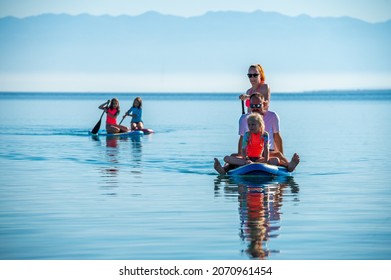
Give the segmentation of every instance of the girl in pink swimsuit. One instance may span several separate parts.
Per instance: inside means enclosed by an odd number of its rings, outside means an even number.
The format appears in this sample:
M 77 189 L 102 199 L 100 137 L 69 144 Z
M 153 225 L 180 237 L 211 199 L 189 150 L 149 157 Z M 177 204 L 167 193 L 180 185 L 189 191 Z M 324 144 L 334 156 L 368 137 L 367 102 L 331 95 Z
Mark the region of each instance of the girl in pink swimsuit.
M 114 133 L 127 132 L 130 130 L 125 126 L 121 125 L 117 124 L 117 123 L 116 119 L 120 112 L 120 108 L 118 99 L 114 97 L 111 101 L 109 106 L 108 107 L 106 102 L 100 105 L 99 108 L 105 111 L 107 115 L 106 120 L 106 129 L 107 133 Z

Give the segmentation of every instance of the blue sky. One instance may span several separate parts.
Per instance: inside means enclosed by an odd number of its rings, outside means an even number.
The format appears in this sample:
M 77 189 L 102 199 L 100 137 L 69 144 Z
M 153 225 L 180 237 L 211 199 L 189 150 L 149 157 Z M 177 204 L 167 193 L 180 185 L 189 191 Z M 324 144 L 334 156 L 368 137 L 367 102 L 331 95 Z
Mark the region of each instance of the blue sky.
M 183 16 L 187 17 L 201 15 L 209 11 L 238 11 L 251 12 L 255 10 L 273 11 L 292 16 L 296 16 L 301 14 L 305 14 L 316 17 L 331 17 L 349 16 L 371 22 L 380 22 L 391 19 L 391 1 L 387 0 L 323 0 L 319 1 L 309 0 L 255 0 L 249 1 L 227 0 L 118 0 L 0 0 L 0 17 L 9 16 L 23 17 L 45 13 L 65 13 L 74 14 L 87 13 L 95 15 L 109 14 L 112 15 L 120 15 L 125 14 L 132 15 L 136 15 L 153 10 L 166 14 Z

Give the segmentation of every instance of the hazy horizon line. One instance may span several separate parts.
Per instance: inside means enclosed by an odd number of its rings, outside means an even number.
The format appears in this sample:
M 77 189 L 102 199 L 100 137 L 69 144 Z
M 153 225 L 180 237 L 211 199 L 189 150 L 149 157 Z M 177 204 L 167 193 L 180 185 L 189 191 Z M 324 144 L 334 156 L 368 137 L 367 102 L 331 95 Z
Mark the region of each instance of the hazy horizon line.
M 38 14 L 34 14 L 26 16 L 16 16 L 14 15 L 0 16 L 0 19 L 10 18 L 23 19 L 48 15 L 60 16 L 64 15 L 77 17 L 78 16 L 106 17 L 118 18 L 119 17 L 136 17 L 145 15 L 153 13 L 165 16 L 187 19 L 195 18 L 204 16 L 208 14 L 219 13 L 230 13 L 247 14 L 262 13 L 275 14 L 285 16 L 291 18 L 307 17 L 313 19 L 340 19 L 347 18 L 357 20 L 371 24 L 382 23 L 386 22 L 391 21 L 391 17 L 385 20 L 375 21 L 370 21 L 352 16 L 314 16 L 304 13 L 294 16 L 285 14 L 280 12 L 272 11 L 268 11 L 257 9 L 251 12 L 230 10 L 208 11 L 198 15 L 187 16 L 164 13 L 155 10 L 151 10 L 147 11 L 137 14 L 111 14 L 107 13 L 99 14 L 94 14 L 89 12 L 75 13 L 63 12 L 59 13 L 51 12 L 47 12 Z

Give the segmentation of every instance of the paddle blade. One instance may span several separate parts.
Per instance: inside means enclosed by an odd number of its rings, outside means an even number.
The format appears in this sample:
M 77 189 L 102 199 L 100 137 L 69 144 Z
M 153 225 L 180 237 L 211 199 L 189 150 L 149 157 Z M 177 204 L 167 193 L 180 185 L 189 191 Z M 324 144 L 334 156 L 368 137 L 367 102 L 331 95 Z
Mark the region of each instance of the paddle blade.
M 98 122 L 92 130 L 91 133 L 93 134 L 97 134 L 99 130 L 101 125 L 101 121 L 103 116 L 105 112 L 106 111 L 103 111 Z M 108 100 L 106 104 L 106 106 L 109 104 L 110 100 Z M 101 108 L 101 106 L 105 105 L 103 104 L 98 108 Z M 102 109 L 104 109 L 103 106 Z
M 100 128 L 101 124 L 101 118 L 92 130 L 91 133 L 93 134 L 97 134 Z

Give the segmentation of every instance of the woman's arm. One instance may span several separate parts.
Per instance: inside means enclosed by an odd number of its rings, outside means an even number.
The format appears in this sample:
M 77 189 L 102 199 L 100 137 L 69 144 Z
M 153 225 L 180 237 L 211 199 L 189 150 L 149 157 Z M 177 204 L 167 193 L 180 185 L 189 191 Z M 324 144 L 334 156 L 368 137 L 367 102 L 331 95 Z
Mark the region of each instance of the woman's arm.
M 248 134 L 250 133 L 246 132 L 242 138 L 241 147 L 241 154 L 243 158 L 246 158 L 247 156 L 247 152 L 248 138 Z

